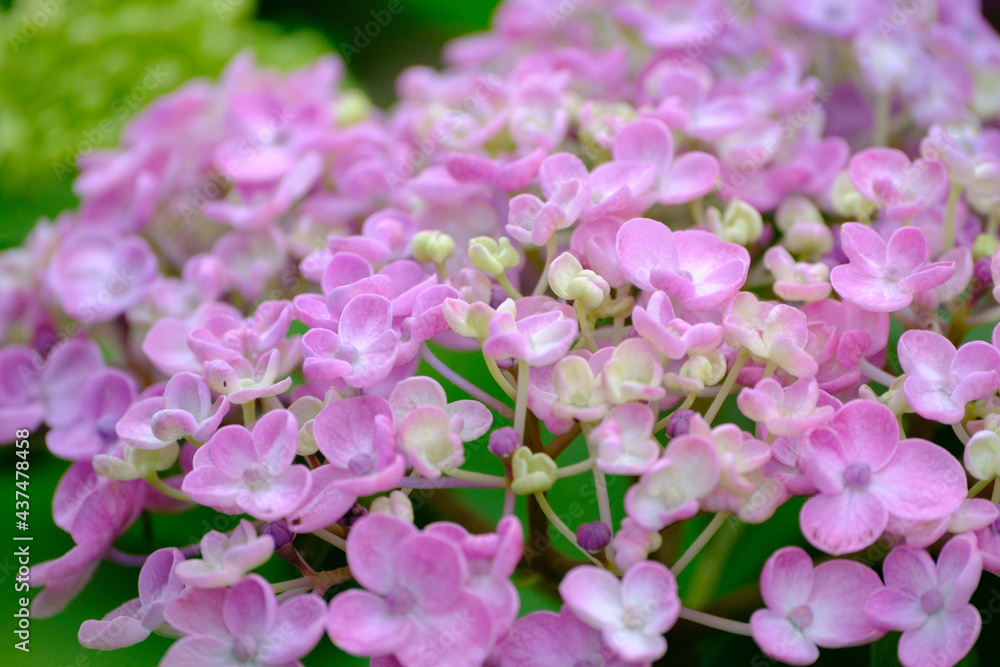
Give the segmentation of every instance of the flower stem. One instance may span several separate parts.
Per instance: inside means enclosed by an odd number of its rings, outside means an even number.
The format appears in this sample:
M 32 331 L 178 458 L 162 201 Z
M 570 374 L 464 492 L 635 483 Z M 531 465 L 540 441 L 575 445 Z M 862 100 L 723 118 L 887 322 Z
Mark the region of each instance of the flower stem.
M 600 518 L 603 523 L 614 533 L 613 519 L 611 511 L 606 478 L 604 471 L 595 465 L 593 467 L 593 474 Z M 597 452 L 595 447 L 591 446 L 588 440 L 588 450 L 591 457 L 590 461 L 596 462 Z
M 717 415 L 734 384 L 740 371 L 750 357 L 750 353 L 748 349 L 742 348 L 738 354 L 724 382 L 719 391 L 705 415 L 706 422 L 710 425 Z
M 888 145 L 891 116 L 892 89 L 878 92 L 875 101 L 875 110 L 874 108 L 875 121 L 872 145 L 879 147 Z
M 547 275 L 548 269 L 555 256 L 557 248 L 557 241 L 554 233 L 548 241 L 546 245 L 546 251 L 545 264 L 541 272 L 537 283 L 533 291 L 532 296 L 538 296 L 543 295 L 548 287 L 548 280 Z
M 671 572 L 676 576 L 680 574 L 685 568 L 697 555 L 718 531 L 729 516 L 729 512 L 719 512 L 702 532 L 671 568 Z
M 987 479 L 985 480 L 981 480 L 971 487 L 968 494 L 968 498 L 974 498 L 987 486 L 994 480 L 990 479 Z
M 470 482 L 475 482 L 485 487 L 496 488 L 505 488 L 507 483 L 506 478 L 502 477 L 454 468 L 456 469 L 445 470 L 445 474 L 453 478 Z
M 300 578 L 286 581 L 272 583 L 272 589 L 276 594 L 299 588 L 312 588 L 314 584 L 314 579 L 310 576 L 305 576 Z
M 764 372 L 762 378 L 767 379 L 772 377 L 777 368 L 777 364 L 769 359 L 766 363 Z
M 188 496 L 181 491 L 165 484 L 159 477 L 157 471 L 151 471 L 145 478 L 148 483 L 161 493 L 173 499 L 188 503 L 194 502 Z
M 560 479 L 570 477 L 594 469 L 595 458 L 588 458 L 586 460 L 559 468 L 557 474 Z
M 256 418 L 255 399 L 242 404 L 242 409 L 244 424 L 248 429 L 252 425 Z
M 461 478 L 457 476 L 430 478 L 407 476 L 401 480 L 397 487 L 408 491 L 412 489 L 437 489 L 460 488 L 504 488 L 491 481 L 488 483 Z M 451 475 L 453 471 L 447 471 L 448 475 Z
M 665 428 L 671 416 L 678 411 L 689 409 L 698 396 L 698 392 L 690 392 L 683 402 L 674 410 L 668 415 L 657 422 L 653 428 L 653 434 L 657 433 L 661 430 Z
M 523 360 L 518 360 L 518 372 L 514 419 L 514 428 L 519 436 L 519 442 L 523 447 L 524 443 L 525 424 L 527 409 L 529 377 L 530 373 L 530 367 L 527 362 Z
M 945 251 L 952 249 L 955 243 L 955 221 L 958 201 L 961 196 L 963 189 L 958 183 L 952 183 L 949 190 L 946 212 L 944 233 L 942 240 Z
M 680 613 L 680 618 L 709 627 L 731 633 L 746 636 L 751 636 L 750 624 L 722 618 L 702 612 L 682 607 Z
M 346 551 L 346 540 L 336 535 L 325 529 L 319 529 L 311 533 L 314 535 L 343 551 Z
M 994 505 L 1000 503 L 1000 478 L 993 478 L 994 485 L 991 497 L 991 501 Z
M 514 288 L 506 274 L 507 273 L 500 273 L 497 277 L 498 282 L 508 295 L 510 298 L 517 300 L 522 298 L 521 292 Z
M 513 411 L 508 407 L 481 389 L 475 386 L 441 361 L 429 348 L 426 344 L 422 344 L 420 353 L 423 360 L 447 380 L 473 398 L 479 401 L 495 412 L 508 419 L 513 419 Z
M 953 430 L 963 445 L 967 444 L 970 438 L 970 437 L 966 430 L 961 423 L 962 422 L 958 422 L 952 425 Z
M 490 374 L 501 388 L 507 394 L 509 398 L 514 398 L 516 393 L 514 387 L 507 380 L 500 371 L 495 360 L 488 356 L 484 352 L 483 356 Z
M 554 460 L 571 444 L 581 432 L 581 425 L 578 421 L 569 431 L 558 436 L 551 440 L 544 450 L 547 455 Z
M 863 357 L 858 360 L 859 371 L 870 379 L 883 385 L 888 388 L 894 383 L 897 378 L 885 371 L 876 367 L 869 361 Z
M 603 568 L 603 564 L 579 546 L 574 533 L 569 529 L 555 513 L 543 493 L 538 492 L 533 495 L 536 501 L 550 523 L 572 544 L 591 561 L 596 565 Z

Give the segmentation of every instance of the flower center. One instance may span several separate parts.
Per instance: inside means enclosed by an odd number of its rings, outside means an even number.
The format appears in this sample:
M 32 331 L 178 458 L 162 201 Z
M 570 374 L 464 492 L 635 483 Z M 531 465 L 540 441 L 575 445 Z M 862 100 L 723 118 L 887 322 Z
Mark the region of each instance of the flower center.
M 844 481 L 847 485 L 857 487 L 865 487 L 870 483 L 871 477 L 871 469 L 868 463 L 862 462 L 856 462 L 849 465 L 844 472 Z
M 110 415 L 103 415 L 96 421 L 96 432 L 102 440 L 104 444 L 108 444 L 118 439 L 115 427 L 118 419 Z
M 385 598 L 386 603 L 390 611 L 395 614 L 405 614 L 414 606 L 415 602 L 412 594 L 406 589 L 402 587 L 396 587 Z
M 808 605 L 801 605 L 792 611 L 789 617 L 789 620 L 797 629 L 804 630 L 811 626 L 813 622 L 813 613 Z
M 235 639 L 232 650 L 235 658 L 242 662 L 246 662 L 254 658 L 257 650 L 256 640 L 250 636 L 243 635 Z
M 373 458 L 371 454 L 365 453 L 359 453 L 352 457 L 348 463 L 348 468 L 351 474 L 357 476 L 363 475 L 371 471 L 373 463 Z
M 921 607 L 928 615 L 933 614 L 943 607 L 943 600 L 942 596 L 938 590 L 933 589 L 924 593 L 920 599 Z
M 635 607 L 627 607 L 623 619 L 623 623 L 625 627 L 631 630 L 641 630 L 645 625 L 646 620 L 644 615 L 641 610 Z
M 352 363 L 356 361 L 359 355 L 359 353 L 356 347 L 347 343 L 341 343 L 336 348 L 334 352 L 334 356 L 336 359 Z
M 248 488 L 255 491 L 266 487 L 269 477 L 267 471 L 261 465 L 253 465 L 245 470 L 242 475 L 242 481 Z

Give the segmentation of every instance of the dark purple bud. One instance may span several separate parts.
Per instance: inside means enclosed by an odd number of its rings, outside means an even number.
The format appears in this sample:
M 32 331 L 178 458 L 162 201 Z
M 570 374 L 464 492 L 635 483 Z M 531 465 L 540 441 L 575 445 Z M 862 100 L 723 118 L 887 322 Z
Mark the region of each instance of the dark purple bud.
M 975 279 L 981 282 L 986 286 L 991 287 L 993 283 L 991 268 L 991 258 L 981 258 L 975 261 L 973 274 Z
M 270 535 L 274 541 L 276 550 L 280 550 L 285 547 L 291 544 L 296 535 L 288 527 L 286 521 L 283 519 L 277 521 L 265 524 L 260 531 L 260 536 Z
M 692 410 L 687 409 L 676 411 L 669 416 L 665 429 L 666 434 L 669 438 L 673 438 L 685 435 L 690 431 L 690 424 L 692 419 L 697 413 Z
M 520 443 L 520 438 L 516 430 L 508 425 L 495 430 L 490 435 L 488 448 L 490 452 L 501 458 L 507 458 L 511 456 L 518 447 Z
M 596 553 L 605 548 L 610 542 L 612 535 L 611 529 L 604 523 L 598 521 L 585 524 L 579 526 L 576 533 L 577 541 L 581 548 L 591 553 Z
M 356 521 L 365 516 L 369 512 L 366 508 L 359 504 L 355 504 L 355 506 L 337 522 L 341 526 L 348 528 L 353 525 Z

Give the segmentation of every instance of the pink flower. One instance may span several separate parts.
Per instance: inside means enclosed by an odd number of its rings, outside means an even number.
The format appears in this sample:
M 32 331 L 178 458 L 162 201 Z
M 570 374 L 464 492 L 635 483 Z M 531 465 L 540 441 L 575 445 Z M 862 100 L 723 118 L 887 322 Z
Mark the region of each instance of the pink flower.
M 657 561 L 646 561 L 636 565 L 627 571 L 621 581 L 607 570 L 588 565 L 576 567 L 565 576 L 559 586 L 559 591 L 566 605 L 583 622 L 600 631 L 605 642 L 624 660 L 636 662 L 653 661 L 663 656 L 667 649 L 666 641 L 662 635 L 673 626 L 679 615 L 681 606 L 674 577 L 667 567 Z
M 655 463 L 661 452 L 660 444 L 653 438 L 652 432 L 655 419 L 654 413 L 648 406 L 635 403 L 627 403 L 613 407 L 602 422 L 588 434 L 588 442 L 597 452 L 597 467 L 606 472 L 619 475 L 640 475 L 648 471 Z
M 184 560 L 183 554 L 177 548 L 165 548 L 156 551 L 148 557 L 139 574 L 139 597 L 131 600 L 110 612 L 101 620 L 88 620 L 83 622 L 78 633 L 78 639 L 81 645 L 88 649 L 111 650 L 131 646 L 144 640 L 154 631 L 163 629 L 165 608 L 183 591 L 184 585 L 176 575 L 177 568 Z
M 262 355 L 254 364 L 242 357 L 235 357 L 229 360 L 215 359 L 204 363 L 203 376 L 211 389 L 227 397 L 230 403 L 240 405 L 254 401 L 259 398 L 278 395 L 288 390 L 292 383 L 292 377 L 285 377 L 282 381 L 277 379 L 281 371 L 282 357 L 279 350 L 275 349 Z
M 850 560 L 831 560 L 814 568 L 810 557 L 800 547 L 786 547 L 774 553 L 765 564 L 761 574 L 761 593 L 767 608 L 754 611 L 750 621 L 753 638 L 769 657 L 793 665 L 810 665 L 819 658 L 818 647 L 835 648 L 865 644 L 882 636 L 885 631 L 864 616 L 864 605 L 871 595 L 882 588 L 878 575 L 869 568 Z
M 760 362 L 767 361 L 796 377 L 813 377 L 818 369 L 817 361 L 805 350 L 810 336 L 807 326 L 805 315 L 793 306 L 758 301 L 754 295 L 748 292 L 740 292 L 733 301 L 730 313 L 725 316 L 723 324 L 727 334 L 739 346 L 748 350 L 754 360 Z
M 546 202 L 531 194 L 520 194 L 511 199 L 509 206 L 509 216 L 506 228 L 512 237 L 518 241 L 544 247 L 555 232 L 573 225 L 591 200 L 591 187 L 584 170 L 561 172 L 567 167 L 561 164 L 564 159 L 569 160 L 569 156 L 564 154 L 549 156 L 541 166 L 546 177 L 542 179 L 541 186 Z
M 834 414 L 834 408 L 829 405 L 819 406 L 820 390 L 814 378 L 803 378 L 784 388 L 776 380 L 768 378 L 760 380 L 753 389 L 744 388 L 738 396 L 738 405 L 744 415 L 766 427 L 766 432 L 778 435 L 801 435 L 807 430 L 831 420 Z
M 144 298 L 157 272 L 157 259 L 145 240 L 135 236 L 119 237 L 106 228 L 91 226 L 77 229 L 63 238 L 51 260 L 48 275 L 48 283 L 66 314 L 88 325 L 113 319 Z
M 167 606 L 164 616 L 169 624 L 183 636 L 167 650 L 161 664 L 170 667 L 183 667 L 196 664 L 223 666 L 250 662 L 262 665 L 284 665 L 293 664 L 312 650 L 322 637 L 325 604 L 322 598 L 314 594 L 295 595 L 278 604 L 269 583 L 257 574 L 249 574 L 230 589 L 218 588 L 205 589 L 190 588 Z
M 907 375 L 903 387 L 906 398 L 914 412 L 926 418 L 948 424 L 960 422 L 964 419 L 966 405 L 970 402 L 988 397 L 1000 386 L 1000 354 L 994 346 L 982 341 L 973 341 L 961 346 L 957 351 L 947 338 L 931 331 L 911 330 L 903 333 L 899 340 L 898 351 L 900 364 Z
M 188 437 L 197 442 L 205 442 L 212 436 L 228 412 L 230 406 L 229 399 L 224 395 L 212 402 L 210 389 L 202 377 L 193 373 L 183 372 L 172 377 L 165 386 L 163 396 L 151 397 L 133 403 L 117 423 L 116 432 L 119 438 L 128 445 L 141 449 L 156 449 L 164 447 L 182 438 Z
M 118 441 L 115 424 L 121 419 L 136 396 L 136 381 L 129 375 L 116 369 L 101 369 L 93 374 L 79 389 L 77 396 L 79 408 L 74 411 L 77 416 L 73 424 L 54 427 L 46 434 L 46 443 L 50 451 L 55 455 L 68 460 L 89 460 L 95 455 L 108 452 Z
M 841 228 L 841 242 L 849 263 L 833 267 L 830 277 L 833 287 L 841 297 L 867 310 L 878 312 L 894 312 L 910 305 L 915 293 L 930 290 L 948 281 L 955 272 L 954 262 L 928 263 L 929 249 L 923 234 L 918 228 L 910 226 L 900 228 L 894 232 L 887 243 L 876 231 L 856 223 L 845 223 Z
M 663 123 L 652 119 L 640 119 L 631 123 L 620 132 L 614 143 L 613 156 L 615 160 L 628 160 L 640 162 L 650 162 L 654 164 L 656 177 L 653 187 L 658 203 L 672 205 L 693 201 L 705 195 L 715 187 L 719 172 L 718 160 L 707 153 L 692 151 L 675 158 L 673 136 Z
M 822 263 L 810 264 L 802 262 L 795 262 L 789 252 L 780 246 L 771 246 L 764 255 L 764 263 L 775 278 L 774 291 L 777 296 L 786 301 L 816 302 L 828 298 L 832 289 L 829 280 L 829 267 Z
M 564 605 L 559 613 L 547 611 L 536 611 L 517 620 L 494 652 L 496 667 L 535 667 L 539 665 L 600 665 L 604 667 L 638 667 L 650 664 L 623 660 L 618 656 L 612 644 L 608 643 L 601 633 L 575 616 L 568 605 Z
M 336 333 L 326 329 L 312 329 L 303 336 L 302 349 L 304 358 L 303 371 L 310 376 L 326 380 L 342 378 L 352 387 L 365 387 L 384 379 L 394 368 L 400 336 L 392 329 L 393 307 L 388 298 L 373 294 L 360 294 L 352 299 L 343 309 Z
M 527 297 L 515 302 L 509 299 L 499 306 L 495 315 L 489 323 L 488 335 L 482 346 L 483 352 L 497 360 L 512 358 L 527 361 L 530 366 L 547 366 L 554 363 L 567 352 L 578 334 L 577 321 L 571 307 L 562 305 L 545 297 Z
M 269 560 L 275 549 L 274 537 L 267 535 L 258 536 L 257 531 L 250 522 L 242 518 L 239 524 L 229 535 L 212 530 L 200 540 L 200 550 L 201 558 L 192 558 L 176 564 L 175 573 L 178 580 L 185 585 L 197 588 L 217 588 L 231 586 L 243 578 L 248 572 L 257 568 Z
M 888 148 L 869 148 L 856 154 L 849 163 L 849 172 L 852 183 L 864 197 L 885 207 L 887 215 L 896 220 L 908 220 L 938 202 L 947 186 L 948 176 L 944 164 L 935 159 L 919 159 L 911 164 L 910 160 L 902 151 Z
M 602 372 L 604 394 L 611 403 L 621 404 L 633 401 L 659 400 L 665 393 L 661 384 L 663 377 L 663 369 L 658 351 L 653 344 L 643 338 L 632 338 L 624 341 L 617 346 L 604 366 Z
M 37 352 L 26 346 L 12 345 L 0 349 L 0 443 L 9 443 L 14 441 L 16 431 L 23 429 L 34 431 L 41 423 L 44 416 L 44 405 L 42 399 L 42 384 L 41 380 L 42 358 Z
M 195 501 L 230 514 L 245 512 L 256 518 L 268 521 L 279 519 L 294 511 L 308 495 L 310 488 L 309 470 L 305 465 L 293 464 L 298 438 L 298 428 L 294 416 L 286 410 L 276 410 L 267 413 L 254 424 L 252 433 L 242 426 L 234 425 L 224 427 L 195 453 L 192 471 L 185 476 L 181 489 Z
M 819 491 L 819 495 L 809 499 L 803 507 L 800 516 L 800 525 L 804 536 L 814 546 L 834 555 L 852 553 L 873 544 L 892 521 L 916 522 L 929 521 L 948 516 L 959 507 L 966 495 L 965 473 L 958 461 L 944 449 L 927 441 L 915 438 L 899 441 L 899 426 L 891 410 L 877 402 L 856 400 L 847 404 L 838 412 L 830 426 L 817 428 L 806 435 L 805 470 L 807 477 Z
M 460 549 L 450 541 L 438 536 L 420 533 L 411 525 L 386 514 L 372 514 L 357 522 L 352 528 L 347 543 L 347 560 L 353 576 L 366 590 L 353 589 L 340 593 L 331 601 L 326 624 L 328 635 L 337 646 L 354 655 L 371 656 L 394 655 L 404 667 L 435 667 L 446 664 L 456 667 L 475 667 L 483 663 L 493 646 L 495 634 L 490 611 L 484 602 L 466 587 L 468 564 Z
M 625 498 L 627 515 L 644 528 L 658 530 L 674 522 L 690 518 L 699 512 L 699 501 L 713 491 L 719 482 L 720 474 L 718 455 L 714 446 L 704 437 L 693 435 L 685 435 L 673 439 L 658 461 L 628 491 Z
M 645 218 L 636 218 L 625 223 L 617 233 L 616 246 L 619 264 L 628 281 L 645 290 L 659 289 L 678 299 L 684 307 L 695 311 L 711 309 L 722 305 L 732 298 L 745 282 L 750 262 L 748 252 L 740 246 L 722 240 L 708 232 L 697 230 L 673 232 L 663 223 Z
M 645 308 L 637 304 L 632 311 L 633 325 L 640 336 L 652 342 L 663 355 L 674 360 L 683 359 L 688 353 L 705 354 L 716 349 L 723 342 L 723 330 L 719 325 L 709 322 L 700 322 L 692 324 L 675 316 L 669 295 L 657 290 L 648 298 Z
M 902 632 L 898 648 L 899 661 L 906 667 L 929 665 L 949 667 L 959 662 L 971 649 L 980 633 L 982 622 L 978 609 L 968 602 L 980 582 L 983 560 L 972 535 L 964 534 L 951 539 L 942 549 L 936 566 L 927 552 L 906 546 L 897 547 L 886 557 L 883 567 L 886 587 L 872 595 L 864 608 L 871 619 L 886 628 Z

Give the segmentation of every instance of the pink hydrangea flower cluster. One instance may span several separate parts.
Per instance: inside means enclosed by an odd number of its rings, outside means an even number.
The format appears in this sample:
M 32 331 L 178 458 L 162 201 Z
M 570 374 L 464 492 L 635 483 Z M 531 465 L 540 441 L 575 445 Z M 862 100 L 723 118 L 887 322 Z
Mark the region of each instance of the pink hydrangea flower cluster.
M 668 651 L 665 636 L 679 619 L 753 638 L 768 657 L 791 664 L 812 664 L 822 648 L 864 645 L 897 630 L 902 665 L 955 665 L 973 648 L 982 624 L 971 599 L 984 571 L 1000 576 L 1000 326 L 1000 245 L 1000 42 L 971 0 L 925 2 L 905 11 L 888 0 L 743 3 L 506 0 L 489 31 L 450 43 L 444 69 L 410 68 L 398 80 L 399 103 L 382 112 L 342 85 L 343 65 L 334 56 L 287 75 L 265 70 L 240 55 L 215 83 L 195 81 L 155 101 L 127 127 L 120 147 L 85 156 L 75 186 L 81 206 L 37 225 L 22 247 L 0 253 L 0 442 L 43 425 L 50 454 L 71 462 L 53 497 L 53 519 L 75 542 L 69 553 L 31 569 L 34 617 L 55 615 L 77 596 L 103 559 L 140 567 L 138 597 L 79 629 L 82 645 L 110 651 L 157 633 L 177 637 L 163 664 L 295 664 L 323 639 L 381 666 L 651 665 Z M 761 524 L 788 507 L 798 513 L 801 536 L 760 565 L 762 606 L 722 618 L 703 612 L 676 580 L 724 524 Z M 200 505 L 243 520 L 230 532 L 213 531 L 144 556 L 120 552 L 114 544 L 142 512 L 178 515 Z M 551 488 L 581 473 L 596 502 L 590 524 L 547 500 Z M 521 614 L 516 571 L 547 579 L 560 598 L 550 610 Z M 477 508 L 439 502 L 428 516 L 412 498 L 455 488 L 475 490 Z M 302 576 L 271 583 L 252 570 L 277 556 Z M 685 549 L 675 524 L 712 514 L 705 531 Z M 623 507 L 609 502 L 609 479 L 627 486 Z M 500 520 L 473 526 L 473 508 Z M 554 530 L 570 550 L 548 547 Z M 337 556 L 307 546 L 325 540 Z

